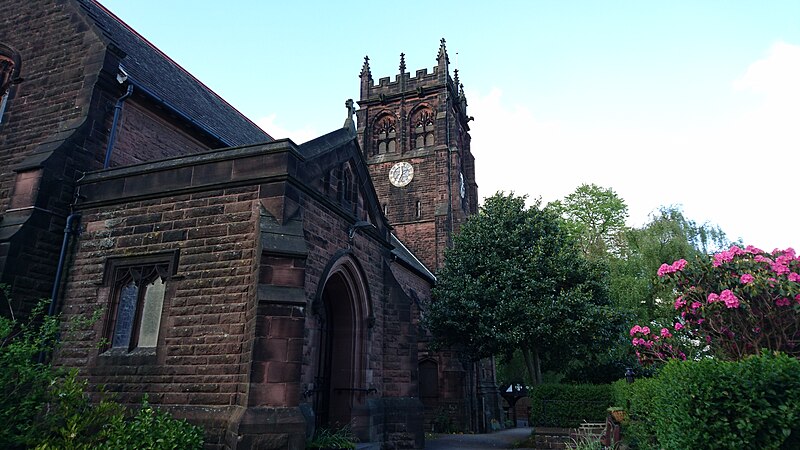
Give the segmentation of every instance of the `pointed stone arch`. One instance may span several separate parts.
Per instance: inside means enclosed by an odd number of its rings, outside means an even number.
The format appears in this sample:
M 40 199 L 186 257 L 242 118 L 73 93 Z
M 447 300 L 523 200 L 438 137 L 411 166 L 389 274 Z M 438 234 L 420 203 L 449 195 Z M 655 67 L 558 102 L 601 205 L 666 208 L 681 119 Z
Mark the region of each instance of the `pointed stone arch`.
M 317 343 L 315 379 L 316 393 L 313 405 L 318 426 L 335 427 L 350 424 L 357 434 L 366 429 L 368 417 L 364 416 L 369 381 L 367 375 L 368 338 L 374 322 L 372 303 L 365 274 L 361 266 L 350 251 L 344 250 L 337 253 L 330 261 L 319 283 L 313 309 L 320 325 L 316 339 Z

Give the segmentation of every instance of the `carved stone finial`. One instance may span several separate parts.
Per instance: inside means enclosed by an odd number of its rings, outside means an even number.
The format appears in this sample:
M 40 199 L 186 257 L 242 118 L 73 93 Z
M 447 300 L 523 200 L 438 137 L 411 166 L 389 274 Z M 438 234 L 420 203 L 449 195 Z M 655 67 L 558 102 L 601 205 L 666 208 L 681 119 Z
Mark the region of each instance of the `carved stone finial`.
M 439 65 L 448 64 L 449 66 L 449 58 L 447 54 L 445 42 L 446 41 L 443 37 L 440 41 L 440 45 L 439 52 L 437 56 L 437 61 Z
M 401 74 L 405 73 L 406 69 L 406 65 L 404 57 L 404 53 L 401 53 L 400 56 L 400 67 L 399 65 L 400 74 Z
M 460 87 L 458 86 L 464 87 L 459 84 L 459 82 L 458 69 L 455 69 L 454 72 L 454 84 L 457 90 Z
M 355 114 L 355 109 L 354 102 L 351 98 L 345 101 L 345 105 L 348 111 L 347 113 L 347 117 L 344 123 L 343 128 L 349 129 L 355 133 L 356 131 L 355 121 L 354 121 L 353 117 Z
M 364 60 L 364 61 L 360 75 L 360 77 L 371 77 L 371 74 L 369 64 L 369 57 L 365 55 Z

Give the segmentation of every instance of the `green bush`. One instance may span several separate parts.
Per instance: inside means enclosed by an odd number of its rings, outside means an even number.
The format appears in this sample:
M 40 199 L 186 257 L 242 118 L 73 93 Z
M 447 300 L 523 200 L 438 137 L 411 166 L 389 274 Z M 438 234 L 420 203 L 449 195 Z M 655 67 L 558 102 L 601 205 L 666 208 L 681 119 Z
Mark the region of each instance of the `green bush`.
M 612 406 L 613 398 L 611 385 L 600 385 L 580 384 L 576 385 L 558 384 L 544 384 L 533 387 L 529 392 L 531 404 L 531 420 L 534 425 L 541 426 L 566 427 L 576 427 L 585 421 L 594 422 L 601 422 L 605 421 L 608 406 Z
M 624 430 L 625 439 L 632 448 L 674 450 L 693 449 L 800 449 L 800 360 L 784 355 L 763 354 L 735 362 L 708 359 L 697 361 L 669 362 L 655 378 L 638 380 L 631 385 L 615 384 L 615 395 L 630 401 L 629 424 Z
M 788 439 L 792 448 L 798 448 L 800 443 L 800 360 L 784 355 L 763 354 L 735 362 L 712 360 L 668 364 L 659 375 L 660 385 L 651 413 L 659 445 L 665 449 L 781 449 Z
M 172 417 L 165 411 L 153 408 L 145 398 L 141 407 L 135 416 L 127 419 L 121 415 L 112 417 L 104 434 L 105 439 L 99 449 L 198 449 L 203 447 L 203 434 L 201 429 L 188 423 L 184 420 L 178 420 Z
M 111 400 L 102 392 L 98 402 L 92 402 L 86 392 L 88 383 L 78 378 L 77 371 L 57 368 L 46 362 L 46 356 L 52 351 L 59 328 L 58 318 L 43 315 L 47 302 L 42 302 L 33 312 L 28 322 L 22 323 L 0 316 L 0 382 L 0 448 L 7 449 L 35 448 L 40 449 L 190 449 L 201 448 L 203 443 L 203 429 L 171 417 L 166 412 L 153 409 L 146 401 L 134 417 L 127 417 L 128 411 L 121 405 Z
M 656 432 L 650 412 L 654 410 L 654 404 L 655 394 L 660 387 L 659 380 L 655 378 L 641 378 L 630 384 L 624 379 L 613 383 L 614 401 L 615 405 L 625 407 L 628 413 L 628 420 L 624 428 L 624 440 L 633 448 L 644 450 L 656 450 L 655 438 Z

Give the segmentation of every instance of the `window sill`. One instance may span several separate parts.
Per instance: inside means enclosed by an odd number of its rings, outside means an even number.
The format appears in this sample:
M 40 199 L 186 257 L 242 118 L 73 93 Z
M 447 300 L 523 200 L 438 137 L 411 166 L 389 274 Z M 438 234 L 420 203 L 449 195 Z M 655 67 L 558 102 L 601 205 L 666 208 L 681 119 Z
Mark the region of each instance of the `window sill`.
M 130 351 L 122 348 L 111 348 L 99 354 L 98 362 L 102 365 L 153 365 L 157 363 L 157 348 L 152 347 L 146 348 L 136 348 Z

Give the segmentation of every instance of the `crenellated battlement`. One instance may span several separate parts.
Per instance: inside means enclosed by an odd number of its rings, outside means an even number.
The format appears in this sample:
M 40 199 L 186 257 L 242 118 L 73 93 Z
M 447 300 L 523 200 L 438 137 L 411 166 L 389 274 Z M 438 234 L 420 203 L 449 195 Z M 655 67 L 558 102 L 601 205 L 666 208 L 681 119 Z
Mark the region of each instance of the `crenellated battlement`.
M 433 71 L 430 75 L 427 68 L 417 70 L 415 76 L 412 77 L 409 72 L 395 75 L 394 81 L 391 81 L 391 77 L 381 77 L 376 84 L 373 84 L 372 88 L 388 88 L 401 84 L 403 80 L 407 89 L 411 89 L 413 90 L 420 86 L 425 87 L 434 86 L 440 84 L 438 67 L 433 67 Z M 452 83 L 452 78 L 448 77 L 449 82 Z
M 376 84 L 373 79 L 369 65 L 369 58 L 365 57 L 364 64 L 360 75 L 361 79 L 360 105 L 379 101 L 383 103 L 397 97 L 424 96 L 436 90 L 440 92 L 445 85 L 454 99 L 458 99 L 463 96 L 456 69 L 454 78 L 449 75 L 449 58 L 446 51 L 444 38 L 442 39 L 437 58 L 437 65 L 430 71 L 426 68 L 417 70 L 413 77 L 406 69 L 404 54 L 401 53 L 399 72 L 394 76 L 394 80 L 390 77 L 381 77 Z

